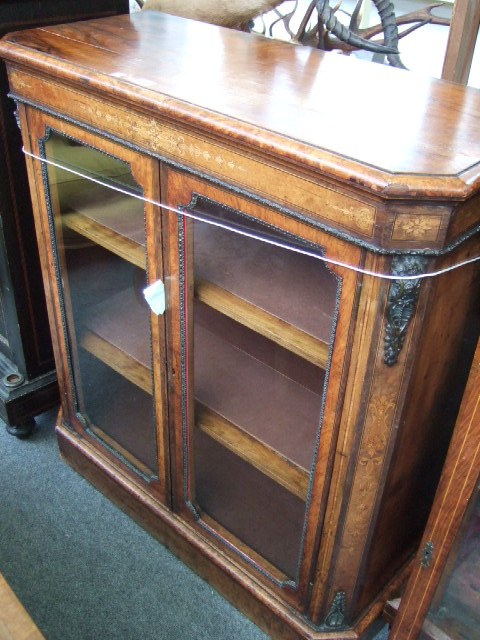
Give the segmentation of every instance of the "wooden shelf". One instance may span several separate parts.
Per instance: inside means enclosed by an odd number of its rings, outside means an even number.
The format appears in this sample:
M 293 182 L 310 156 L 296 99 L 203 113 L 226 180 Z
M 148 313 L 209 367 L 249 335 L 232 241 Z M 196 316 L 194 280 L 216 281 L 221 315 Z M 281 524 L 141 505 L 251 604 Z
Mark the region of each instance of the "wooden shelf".
M 338 292 L 338 281 L 325 265 L 317 259 L 274 246 L 201 222 L 194 222 L 194 269 L 197 295 L 204 302 L 316 364 L 325 368 L 328 358 L 329 348 Z
M 197 401 L 195 415 L 195 423 L 198 428 L 281 485 L 295 495 L 305 501 L 307 497 L 309 481 L 309 475 L 307 471 L 283 456 L 267 445 L 207 407 Z
M 78 214 L 67 214 L 62 217 L 64 225 L 70 229 L 112 252 L 122 258 L 145 270 L 146 261 L 144 248 L 128 238 L 122 236 L 110 229 L 104 228 L 99 234 L 99 225 L 91 220 L 87 215 Z
M 143 202 L 132 197 L 117 193 L 105 187 L 96 184 L 86 186 L 82 183 L 82 188 L 70 188 L 66 194 L 61 193 L 61 201 L 63 210 L 62 219 L 63 225 L 142 269 L 146 269 L 145 229 Z
M 216 418 L 207 427 L 218 434 L 217 439 L 222 438 L 230 441 L 230 448 L 239 448 L 247 444 L 256 450 L 253 454 L 245 451 L 254 466 L 264 464 L 269 467 L 268 475 L 278 475 L 303 477 L 299 490 L 297 480 L 282 480 L 295 489 L 295 493 L 305 494 L 305 478 L 310 472 L 322 402 L 320 396 L 218 336 L 205 327 L 196 323 L 194 334 L 194 392 L 196 400 Z M 275 467 L 283 460 L 291 469 L 278 472 Z M 228 435 L 219 435 L 228 425 L 231 431 Z M 238 438 L 237 429 L 242 430 L 242 439 Z M 275 452 L 275 456 L 265 455 L 267 451 Z
M 152 376 L 150 356 L 150 342 L 149 311 L 136 297 L 133 289 L 128 289 L 113 296 L 105 303 L 94 308 L 91 313 L 81 338 L 81 346 L 130 381 L 148 393 L 152 394 Z M 116 320 L 121 317 L 121 322 Z
M 272 314 L 212 283 L 204 280 L 197 280 L 195 284 L 195 298 L 236 321 L 270 339 L 288 350 L 322 368 L 326 368 L 329 355 L 329 345 L 323 341 L 318 339 Z
M 138 362 L 132 354 L 128 354 L 100 336 L 92 332 L 86 332 L 83 336 L 81 342 L 81 346 L 93 355 L 94 355 L 131 382 L 135 384 L 148 393 L 152 394 L 151 370 L 142 363 Z

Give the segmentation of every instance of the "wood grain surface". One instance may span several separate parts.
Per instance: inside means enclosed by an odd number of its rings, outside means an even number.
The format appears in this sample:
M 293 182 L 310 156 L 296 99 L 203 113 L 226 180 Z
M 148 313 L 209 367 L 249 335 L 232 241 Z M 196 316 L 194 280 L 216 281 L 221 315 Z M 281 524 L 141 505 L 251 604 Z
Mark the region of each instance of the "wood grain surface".
M 139 12 L 132 15 L 48 28 L 11 35 L 0 45 L 0 56 L 49 72 L 59 79 L 87 81 L 93 90 L 109 92 L 125 102 L 133 100 L 168 117 L 176 116 L 199 127 L 208 116 L 210 131 L 222 133 L 270 152 L 274 151 L 320 169 L 329 175 L 361 184 L 378 193 L 397 193 L 407 197 L 422 192 L 440 196 L 446 189 L 466 197 L 479 182 L 480 138 L 477 114 L 480 107 L 480 93 L 476 90 L 424 78 L 409 72 L 250 35 L 155 12 Z
M 8 584 L 5 578 L 0 574 L 0 640 L 43 640 L 44 637 Z

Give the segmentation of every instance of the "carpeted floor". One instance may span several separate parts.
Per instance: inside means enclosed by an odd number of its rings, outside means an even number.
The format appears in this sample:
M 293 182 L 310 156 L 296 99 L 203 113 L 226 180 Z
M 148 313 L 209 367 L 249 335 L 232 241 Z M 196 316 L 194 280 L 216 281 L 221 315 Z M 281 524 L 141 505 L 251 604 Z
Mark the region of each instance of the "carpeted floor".
M 268 637 L 164 548 L 71 469 L 59 457 L 53 429 L 55 411 L 37 418 L 38 426 L 29 439 L 21 441 L 7 434 L 0 421 L 0 570 L 48 640 L 178 640 L 188 638 L 194 640 L 264 640 Z M 374 640 L 384 640 L 388 635 L 385 628 Z

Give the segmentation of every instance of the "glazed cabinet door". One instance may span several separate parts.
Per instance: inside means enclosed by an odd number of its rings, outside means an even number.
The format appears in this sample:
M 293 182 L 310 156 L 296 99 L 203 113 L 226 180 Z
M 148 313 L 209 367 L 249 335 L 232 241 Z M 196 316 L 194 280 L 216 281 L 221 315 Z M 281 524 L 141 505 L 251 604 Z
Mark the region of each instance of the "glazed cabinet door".
M 157 215 L 142 198 L 158 199 L 158 166 L 155 161 L 48 116 L 30 110 L 27 115 L 33 154 L 45 161 L 29 159 L 30 170 L 36 173 L 36 184 L 40 185 L 38 203 L 43 212 L 38 221 L 43 267 L 49 271 L 49 283 L 57 282 L 49 293 L 49 311 L 56 334 L 57 360 L 62 388 L 64 421 L 90 440 L 117 464 L 157 487 L 164 498 L 168 498 L 168 483 L 165 471 L 163 437 L 163 318 L 152 314 L 142 294 L 148 281 L 163 278 Z M 152 365 L 154 360 L 158 364 L 154 373 Z M 147 236 L 150 256 L 147 261 Z
M 439 636 L 445 640 L 455 640 L 474 639 L 480 637 L 480 479 L 478 479 L 473 493 L 469 501 L 467 509 L 451 551 L 448 557 L 444 571 L 432 600 L 429 610 L 418 638 L 422 640 L 436 640 Z M 413 638 L 406 630 L 403 635 L 397 637 Z
M 437 492 L 410 577 L 401 599 L 388 603 L 385 612 L 389 616 L 396 611 L 390 636 L 391 640 L 477 640 L 480 636 L 480 396 L 480 340 L 474 356 Z
M 172 355 L 170 416 L 175 458 L 174 506 L 238 565 L 300 607 L 305 606 L 319 541 L 338 413 L 342 369 L 354 302 L 356 274 L 325 263 L 323 257 L 342 259 L 342 243 L 265 205 L 236 195 L 179 171 L 165 169 L 161 196 L 170 209 L 164 211 L 165 268 L 169 273 L 169 351 Z M 354 248 L 348 259 L 358 262 L 360 251 Z

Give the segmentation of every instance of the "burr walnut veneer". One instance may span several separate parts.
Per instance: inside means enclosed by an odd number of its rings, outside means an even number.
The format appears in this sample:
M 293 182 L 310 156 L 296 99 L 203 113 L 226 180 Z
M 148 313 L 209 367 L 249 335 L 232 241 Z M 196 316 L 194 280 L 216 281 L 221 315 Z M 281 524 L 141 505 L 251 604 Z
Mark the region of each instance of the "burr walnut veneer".
M 62 402 L 57 429 L 61 452 L 71 464 L 223 593 L 272 637 L 352 639 L 366 634 L 404 578 L 422 533 L 448 445 L 474 344 L 478 282 L 474 262 L 431 278 L 421 277 L 478 256 L 480 165 L 480 93 L 456 85 L 420 78 L 410 73 L 153 12 L 142 13 L 11 34 L 0 45 L 23 133 Z

